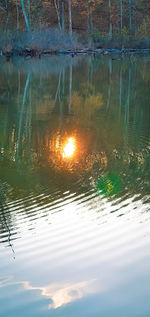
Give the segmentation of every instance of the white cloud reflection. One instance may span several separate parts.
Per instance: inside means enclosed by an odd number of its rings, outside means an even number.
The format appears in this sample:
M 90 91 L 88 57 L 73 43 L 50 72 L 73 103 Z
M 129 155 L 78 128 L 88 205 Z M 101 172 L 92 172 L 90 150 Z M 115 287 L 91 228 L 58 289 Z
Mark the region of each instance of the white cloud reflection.
M 47 307 L 50 309 L 56 309 L 62 306 L 82 298 L 90 294 L 92 294 L 96 292 L 95 281 L 97 280 L 92 280 L 88 281 L 84 281 L 76 283 L 70 284 L 64 283 L 58 284 L 60 283 L 54 283 L 50 285 L 44 286 L 34 286 L 36 287 L 31 286 L 29 282 L 23 282 L 24 288 L 27 290 L 40 290 L 42 295 L 43 296 L 50 299 L 53 302 Z

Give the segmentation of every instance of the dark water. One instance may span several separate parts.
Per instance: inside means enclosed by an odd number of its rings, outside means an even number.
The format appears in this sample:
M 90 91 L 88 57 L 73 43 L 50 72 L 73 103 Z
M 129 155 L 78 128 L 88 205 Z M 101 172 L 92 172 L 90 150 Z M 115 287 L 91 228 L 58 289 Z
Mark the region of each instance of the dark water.
M 15 59 L 7 63 L 1 57 L 0 64 L 0 316 L 43 317 L 47 316 L 76 317 L 97 317 L 102 316 L 127 317 L 150 317 L 150 311 L 150 182 L 150 155 L 150 58 L 130 56 L 125 58 L 104 56 L 99 58 L 89 57 L 67 57 L 52 57 L 31 60 Z

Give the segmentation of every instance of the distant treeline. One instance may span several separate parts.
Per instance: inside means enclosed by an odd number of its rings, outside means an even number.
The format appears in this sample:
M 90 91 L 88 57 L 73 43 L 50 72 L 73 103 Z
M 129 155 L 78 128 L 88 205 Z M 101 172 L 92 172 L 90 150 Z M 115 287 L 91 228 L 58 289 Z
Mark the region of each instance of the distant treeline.
M 148 38 L 150 35 L 150 0 L 0 0 L 0 8 L 1 30 L 2 31 L 9 29 L 18 30 L 25 30 L 26 27 L 27 31 L 32 30 L 59 26 L 57 27 L 63 31 L 69 31 L 70 35 L 72 35 L 72 30 L 80 33 L 92 35 L 95 39 L 101 36 L 107 36 L 111 38 L 119 35 L 127 37 L 130 36 Z

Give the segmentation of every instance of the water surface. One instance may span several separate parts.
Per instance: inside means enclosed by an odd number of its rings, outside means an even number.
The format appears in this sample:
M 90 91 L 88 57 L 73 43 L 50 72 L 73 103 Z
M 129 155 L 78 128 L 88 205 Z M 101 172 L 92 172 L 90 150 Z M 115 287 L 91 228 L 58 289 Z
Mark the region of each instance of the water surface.
M 110 316 L 119 317 L 150 317 L 150 311 L 150 228 L 150 186 L 149 182 L 150 172 L 149 156 L 150 142 L 150 58 L 130 56 L 125 58 L 108 56 L 94 57 L 59 57 L 25 60 L 16 58 L 7 63 L 1 56 L 0 63 L 0 235 L 0 316 L 5 317 L 11 316 L 40 317 L 50 316 L 73 317 L 77 316 L 86 317 Z

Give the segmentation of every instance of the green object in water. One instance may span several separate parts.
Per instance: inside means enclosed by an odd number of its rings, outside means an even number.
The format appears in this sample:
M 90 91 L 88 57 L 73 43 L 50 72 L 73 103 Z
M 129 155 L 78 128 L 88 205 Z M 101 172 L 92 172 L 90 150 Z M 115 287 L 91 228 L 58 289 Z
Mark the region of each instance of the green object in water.
M 96 187 L 97 192 L 98 191 L 100 191 L 100 194 L 107 195 L 107 196 L 111 196 L 118 193 L 120 191 L 121 185 L 121 181 L 120 176 L 114 173 L 110 173 L 112 174 L 107 174 L 103 176 L 99 179 L 98 179 Z

